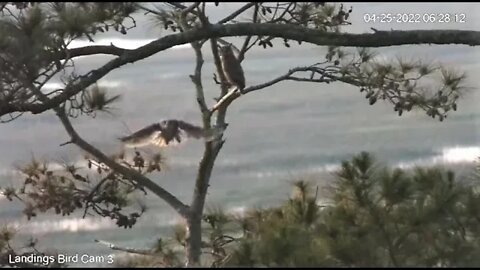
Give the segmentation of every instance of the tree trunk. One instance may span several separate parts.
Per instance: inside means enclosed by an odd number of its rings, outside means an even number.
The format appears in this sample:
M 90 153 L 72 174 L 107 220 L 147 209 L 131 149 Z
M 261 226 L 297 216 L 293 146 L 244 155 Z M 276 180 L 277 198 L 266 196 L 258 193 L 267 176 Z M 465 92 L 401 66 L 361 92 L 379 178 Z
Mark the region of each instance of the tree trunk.
M 187 259 L 186 263 L 186 267 L 192 267 L 197 266 L 197 267 L 201 266 L 200 264 L 202 236 L 201 227 L 201 220 L 202 222 L 201 216 L 197 215 L 193 215 L 187 219 L 187 232 L 186 251 L 186 255 Z
M 210 178 L 214 163 L 219 152 L 223 145 L 224 142 L 221 138 L 214 142 L 207 142 L 205 145 L 205 151 L 199 166 L 190 212 L 187 222 L 186 249 L 187 260 L 186 265 L 187 267 L 200 266 L 200 259 L 202 243 L 202 233 L 201 226 L 205 201 L 209 184 Z
M 212 142 L 206 142 L 202 159 L 199 165 L 194 191 L 193 198 L 187 223 L 186 256 L 187 256 L 186 267 L 200 266 L 201 251 L 202 245 L 202 222 L 204 207 L 210 179 L 216 158 L 224 143 L 223 136 Z M 199 104 L 202 115 L 203 124 L 204 128 L 210 128 L 211 115 L 208 111 L 203 93 L 203 88 L 201 82 L 201 67 L 203 63 L 201 48 L 198 44 L 192 43 L 197 59 L 197 64 L 195 74 L 192 79 L 197 89 L 197 100 Z M 226 81 L 222 69 L 217 47 L 217 43 L 215 39 L 211 39 L 211 47 L 218 73 L 221 79 L 221 93 L 220 97 L 224 96 L 228 90 L 224 83 Z M 216 123 L 219 126 L 225 124 L 225 118 L 227 106 L 218 109 Z

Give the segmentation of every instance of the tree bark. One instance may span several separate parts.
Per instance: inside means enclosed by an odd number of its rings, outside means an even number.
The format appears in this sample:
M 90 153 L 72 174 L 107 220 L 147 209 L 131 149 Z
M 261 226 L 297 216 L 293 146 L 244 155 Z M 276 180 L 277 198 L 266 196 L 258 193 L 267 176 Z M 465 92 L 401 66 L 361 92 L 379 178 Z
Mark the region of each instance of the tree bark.
M 200 262 L 202 243 L 202 220 L 206 197 L 209 185 L 211 175 L 215 161 L 225 141 L 221 138 L 211 142 L 206 142 L 203 156 L 199 164 L 193 195 L 193 199 L 190 208 L 190 214 L 187 220 L 187 248 L 186 246 L 187 259 L 186 266 L 200 266 Z M 204 128 L 210 128 L 211 114 L 206 105 L 204 95 L 201 79 L 201 70 L 203 63 L 203 58 L 200 43 L 191 43 L 194 49 L 196 54 L 197 61 L 194 75 L 192 76 L 192 80 L 196 87 L 197 98 L 202 116 Z M 215 62 L 221 81 L 221 89 L 220 97 L 226 94 L 227 90 L 224 83 L 225 77 L 222 70 L 217 48 L 217 43 L 216 39 L 211 39 L 210 43 Z M 217 113 L 216 125 L 221 125 L 225 123 L 225 118 L 226 110 L 219 110 Z
M 197 174 L 196 182 L 194 190 L 193 200 L 190 209 L 190 214 L 187 220 L 187 226 L 188 230 L 187 235 L 187 266 L 198 266 L 200 263 L 201 246 L 202 240 L 201 226 L 206 197 L 209 184 L 210 178 L 216 158 L 223 145 L 224 141 L 220 141 L 210 142 L 206 142 L 204 155 L 201 160 Z

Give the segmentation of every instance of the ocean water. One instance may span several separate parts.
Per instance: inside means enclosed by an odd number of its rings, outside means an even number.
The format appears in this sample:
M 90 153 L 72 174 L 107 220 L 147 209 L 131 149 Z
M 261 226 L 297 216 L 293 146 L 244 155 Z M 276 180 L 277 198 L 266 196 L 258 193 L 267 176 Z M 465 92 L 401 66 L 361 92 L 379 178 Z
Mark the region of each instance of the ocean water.
M 283 82 L 264 90 L 249 94 L 236 101 L 228 110 L 227 121 L 230 125 L 225 134 L 226 142 L 218 158 L 212 176 L 207 203 L 207 207 L 221 206 L 238 212 L 247 207 L 274 205 L 288 197 L 292 178 L 301 175 L 319 175 L 314 179 L 320 184 L 327 184 L 330 172 L 343 160 L 362 151 L 370 151 L 387 164 L 407 168 L 417 165 L 429 165 L 442 164 L 459 168 L 474 161 L 480 156 L 480 132 L 479 88 L 465 94 L 458 104 L 459 109 L 442 122 L 429 118 L 422 112 L 409 112 L 398 118 L 391 105 L 380 101 L 372 107 L 357 89 L 344 83 L 318 84 Z M 188 77 L 194 70 L 193 50 L 188 46 L 180 46 L 134 64 L 125 66 L 104 77 L 98 84 L 112 87 L 112 93 L 122 93 L 122 100 L 115 105 L 114 116 L 100 115 L 94 120 L 84 117 L 73 120 L 74 126 L 84 138 L 107 153 L 121 149 L 115 138 L 154 122 L 168 118 L 177 118 L 196 123 L 201 122 L 195 98 L 195 90 Z M 21 215 L 22 204 L 0 198 L 0 223 L 16 227 L 22 240 L 32 235 L 38 238 L 40 246 L 71 254 L 107 255 L 113 252 L 106 247 L 95 243 L 94 238 L 124 246 L 141 248 L 153 244 L 156 238 L 171 236 L 171 226 L 180 220 L 162 200 L 152 196 L 147 196 L 148 211 L 133 229 L 120 229 L 109 220 L 91 217 L 83 219 L 78 214 L 63 218 L 47 213 L 29 222 Z M 83 153 L 71 145 L 60 147 L 60 143 L 67 141 L 67 134 L 53 113 L 47 112 L 36 116 L 26 115 L 14 122 L 0 125 L 0 186 L 16 185 L 19 177 L 13 171 L 14 165 L 29 161 L 32 154 L 58 163 L 62 159 L 79 163 Z M 288 50 L 279 46 L 269 50 L 255 48 L 243 63 L 248 85 L 255 85 L 283 74 L 292 67 L 308 65 L 322 60 L 327 50 L 308 45 L 296 46 Z M 476 77 L 480 70 L 480 49 L 468 46 L 397 46 L 375 49 L 382 58 L 388 60 L 398 56 L 428 59 L 460 69 L 467 73 L 469 86 L 479 87 Z M 190 140 L 184 145 L 166 150 L 168 170 L 152 175 L 152 179 L 185 202 L 190 202 L 198 163 L 202 154 L 202 142 Z M 214 71 L 211 56 L 205 48 L 204 86 L 208 103 L 212 104 L 218 90 L 211 77 Z M 102 56 L 77 59 L 77 72 L 82 73 L 99 66 L 112 57 Z M 104 41 L 133 48 L 157 37 L 151 34 L 128 42 L 111 38 Z M 357 4 L 356 8 L 360 14 L 369 7 Z M 479 24 L 472 21 L 460 29 L 468 29 Z M 371 25 L 361 24 L 362 28 L 353 31 L 367 31 Z M 55 81 L 46 87 L 56 87 Z

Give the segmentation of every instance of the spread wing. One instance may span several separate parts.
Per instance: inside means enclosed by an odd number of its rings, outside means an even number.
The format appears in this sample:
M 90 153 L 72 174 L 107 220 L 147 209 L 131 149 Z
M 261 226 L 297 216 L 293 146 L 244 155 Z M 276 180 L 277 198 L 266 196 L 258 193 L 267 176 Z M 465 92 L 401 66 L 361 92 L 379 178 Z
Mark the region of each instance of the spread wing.
M 198 139 L 199 139 L 206 136 L 205 135 L 204 129 L 198 126 L 193 125 L 189 123 L 182 121 L 179 120 L 178 123 L 178 128 L 182 130 L 188 137 L 192 137 Z
M 147 145 L 151 143 L 160 143 L 159 140 L 163 140 L 162 133 L 162 129 L 161 124 L 155 123 L 137 131 L 131 135 L 119 138 L 120 141 L 124 143 L 128 147 L 138 147 Z
M 204 138 L 208 141 L 214 139 L 214 137 L 221 133 L 224 129 L 219 129 L 215 128 L 209 132 L 205 132 L 204 128 L 179 120 L 167 120 L 160 123 L 153 124 L 135 132 L 131 135 L 119 138 L 127 147 L 139 147 L 151 144 L 155 145 L 159 147 L 164 147 L 172 145 L 177 145 L 186 140 L 187 139 L 181 136 L 192 137 L 196 139 Z
M 221 127 L 213 126 L 210 130 L 206 130 L 201 127 L 193 125 L 189 123 L 181 121 L 178 121 L 178 127 L 189 137 L 193 137 L 197 139 L 203 138 L 207 141 L 211 141 L 215 139 L 215 138 L 223 133 L 227 126 L 227 124 Z

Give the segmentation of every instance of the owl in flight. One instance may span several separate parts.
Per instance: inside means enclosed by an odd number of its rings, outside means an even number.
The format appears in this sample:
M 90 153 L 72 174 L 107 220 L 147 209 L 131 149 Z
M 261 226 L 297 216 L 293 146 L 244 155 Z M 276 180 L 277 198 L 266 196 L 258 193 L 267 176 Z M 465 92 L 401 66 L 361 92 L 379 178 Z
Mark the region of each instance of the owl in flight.
M 170 119 L 172 120 L 165 120 L 159 123 L 152 124 L 144 128 L 137 131 L 131 135 L 119 138 L 119 139 L 126 147 L 139 147 L 151 144 L 161 147 L 165 147 L 173 144 L 174 145 L 182 142 L 185 137 L 192 137 L 196 139 L 204 138 L 207 141 L 211 141 L 222 134 L 228 125 L 228 123 L 221 127 L 215 126 L 208 130 L 202 128 L 180 120 Z
M 232 44 L 220 47 L 220 57 L 223 71 L 226 78 L 228 82 L 231 86 L 235 86 L 241 93 L 245 86 L 245 79 L 243 70 L 240 64 L 232 49 Z

